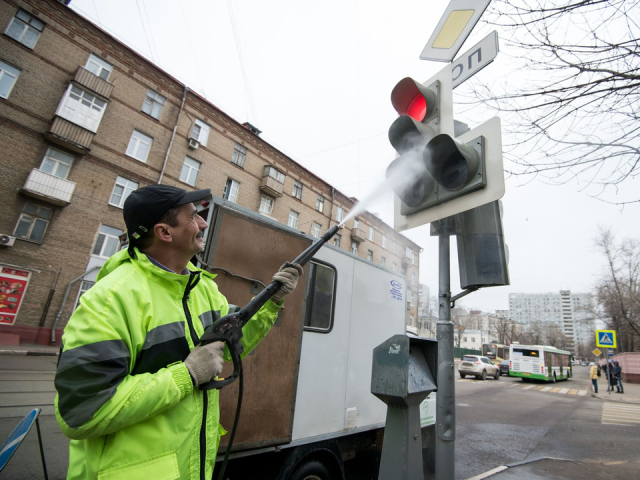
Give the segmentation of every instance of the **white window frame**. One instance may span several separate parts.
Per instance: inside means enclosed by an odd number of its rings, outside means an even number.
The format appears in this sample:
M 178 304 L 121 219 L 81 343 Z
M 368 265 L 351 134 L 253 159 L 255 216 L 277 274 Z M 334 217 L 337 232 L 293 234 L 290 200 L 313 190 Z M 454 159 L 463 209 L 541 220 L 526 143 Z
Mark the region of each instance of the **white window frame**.
M 179 180 L 192 186 L 195 186 L 199 173 L 202 163 L 186 155 L 181 169 Z
M 384 234 L 382 237 L 382 248 L 387 249 L 387 238 Z
M 375 238 L 375 231 L 373 227 L 371 225 L 369 228 L 369 240 L 373 242 Z
M 292 228 L 297 228 L 299 216 L 299 213 L 294 211 L 295 210 L 290 210 L 289 213 L 287 225 Z
M 267 216 L 271 217 L 273 209 L 274 203 L 274 199 L 270 197 L 263 195 L 262 194 L 260 200 L 259 213 L 260 213 L 266 216 Z
M 357 255 L 357 246 L 358 246 L 357 242 L 353 241 L 351 244 L 351 253 L 355 255 Z
M 12 18 L 4 32 L 4 34 L 24 45 L 30 49 L 34 49 L 44 28 L 44 23 L 38 18 L 30 14 L 23 9 L 19 9 Z M 19 24 L 23 27 L 21 32 L 17 37 L 9 34 L 9 31 L 14 24 L 14 23 Z M 30 31 L 38 32 L 36 35 L 32 45 L 24 41 L 25 34 Z
M 371 250 L 367 250 L 367 260 L 373 262 L 373 251 Z
M 396 272 L 397 266 L 396 262 L 392 262 L 392 271 L 395 272 Z
M 127 197 L 140 186 L 138 183 L 128 179 L 124 177 L 118 176 L 115 183 L 108 203 L 113 206 L 119 208 L 123 208 L 124 203 Z M 120 187 L 122 190 L 119 194 L 120 198 L 119 201 L 114 201 L 114 197 L 116 189 L 116 187 Z
M 266 165 L 263 169 L 263 177 L 269 176 L 279 183 L 284 184 L 286 176 L 280 171 L 276 168 L 271 165 Z
M 411 314 L 410 313 L 409 324 L 410 327 L 414 327 L 414 316 L 415 315 Z
M 119 250 L 120 242 L 119 236 L 125 232 L 116 228 L 101 224 L 99 229 L 91 251 L 91 255 L 98 258 L 107 259 L 109 258 Z M 99 253 L 95 253 L 96 247 L 98 246 L 98 242 L 101 236 L 104 237 Z M 107 255 L 104 250 L 109 246 L 116 246 L 113 252 Z
M 39 243 L 42 243 L 43 240 L 53 215 L 53 210 L 49 208 L 43 207 L 34 203 L 27 202 L 24 206 L 14 230 L 14 234 L 16 237 Z M 33 232 L 34 228 L 38 222 L 44 223 L 44 228 L 41 237 L 37 239 L 30 238 Z M 29 227 L 26 235 L 20 235 L 17 233 L 21 223 L 28 218 Z M 24 212 L 28 205 L 36 207 L 36 213 Z M 49 212 L 49 216 L 43 216 L 39 214 L 43 211 Z
M 111 73 L 113 69 L 113 65 L 103 59 L 92 53 L 87 60 L 84 68 L 100 78 L 106 81 L 108 81 Z
M 90 131 L 96 133 L 100 124 L 107 105 L 107 102 L 74 84 L 69 85 L 63 96 L 56 112 L 57 115 Z
M 231 159 L 231 163 L 236 165 L 242 168 L 244 168 L 245 163 L 246 159 L 247 149 L 246 147 L 238 143 L 234 144 L 234 148 Z
M 195 119 L 190 138 L 192 138 L 199 142 L 205 148 L 207 143 L 211 127 L 209 125 L 198 119 Z
M 414 287 L 416 284 L 416 276 L 415 272 L 412 272 L 412 279 L 411 283 Z
M 333 240 L 333 245 L 339 248 L 340 247 L 341 239 L 341 235 L 339 234 L 335 234 Z
M 292 193 L 292 197 L 296 198 L 299 200 L 303 199 L 302 198 L 303 186 L 302 182 L 295 180 L 294 181 L 294 185 Z
M 151 89 L 148 89 L 148 91 L 142 106 L 141 111 L 146 114 L 157 120 L 159 120 L 163 110 L 166 100 L 166 98 L 158 93 Z
M 75 310 L 79 305 L 80 300 L 81 296 L 89 290 L 96 282 L 84 280 L 81 283 L 81 285 L 77 295 L 75 304 L 74 309 Z
M 42 161 L 40 166 L 40 170 L 58 178 L 67 179 L 70 170 L 74 161 L 74 157 L 57 149 L 52 148 L 48 148 Z M 51 165 L 50 171 L 45 165 Z M 56 156 L 61 157 L 63 158 L 56 158 Z
M 385 266 L 386 262 L 386 258 L 385 257 L 381 257 L 381 266 Z
M 318 193 L 316 204 L 316 211 L 323 213 L 324 209 L 325 199 L 323 195 L 319 194 Z
M 229 177 L 226 183 L 225 188 L 223 194 L 223 198 L 233 203 L 237 203 L 237 198 L 239 191 L 239 183 Z
M 139 131 L 134 129 L 131 135 L 129 143 L 126 151 L 126 155 L 147 164 L 148 156 L 153 143 L 153 138 Z M 144 147 L 146 147 L 146 151 L 144 151 Z
M 5 95 L 0 92 L 0 97 L 3 98 L 8 99 L 10 95 L 13 88 L 17 82 L 17 80 L 21 72 L 21 70 L 5 62 L 0 60 L 0 84 L 7 78 L 12 79 L 7 91 Z
M 358 218 L 354 219 L 354 223 L 353 227 L 354 229 L 358 229 L 359 227 L 360 222 Z
M 311 229 L 311 235 L 315 238 L 320 238 L 321 226 L 320 224 L 316 222 L 312 222 Z
M 344 212 L 343 208 L 338 206 L 336 212 L 336 219 L 339 225 L 340 224 L 343 222 Z

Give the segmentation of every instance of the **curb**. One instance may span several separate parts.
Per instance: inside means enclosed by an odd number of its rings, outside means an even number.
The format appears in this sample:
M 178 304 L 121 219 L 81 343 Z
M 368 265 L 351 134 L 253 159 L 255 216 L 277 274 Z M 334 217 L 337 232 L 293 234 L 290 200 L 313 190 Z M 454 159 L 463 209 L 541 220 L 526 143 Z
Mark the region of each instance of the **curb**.
M 503 471 L 516 467 L 532 463 L 543 460 L 564 461 L 573 461 L 573 460 L 561 458 L 549 457 L 538 457 L 526 460 L 505 465 L 500 466 L 488 471 L 468 479 L 466 480 L 482 480 L 492 476 Z
M 620 403 L 631 404 L 636 405 L 640 404 L 640 399 L 632 398 L 628 400 L 624 398 L 618 397 L 610 397 L 608 396 L 604 397 L 599 394 L 592 394 L 592 398 L 596 398 L 604 401 Z
M 16 350 L 0 350 L 0 355 L 14 355 L 37 356 L 58 356 L 57 352 L 36 351 Z

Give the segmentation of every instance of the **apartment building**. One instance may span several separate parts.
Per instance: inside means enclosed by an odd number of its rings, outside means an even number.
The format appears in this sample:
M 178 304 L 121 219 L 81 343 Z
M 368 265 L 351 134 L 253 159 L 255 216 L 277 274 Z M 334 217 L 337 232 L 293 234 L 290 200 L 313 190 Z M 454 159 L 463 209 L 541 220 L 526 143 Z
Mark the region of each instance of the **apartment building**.
M 248 123 L 240 123 L 167 73 L 56 0 L 0 0 L 0 124 L 1 201 L 4 206 L 0 221 L 0 333 L 5 341 L 50 343 L 53 328 L 58 339 L 82 292 L 92 287 L 98 269 L 119 247 L 118 237 L 123 233 L 122 205 L 129 194 L 140 187 L 158 182 L 188 189 L 211 188 L 213 193 L 316 237 L 346 217 L 358 202 L 339 191 L 261 138 L 259 129 Z M 419 246 L 367 211 L 352 219 L 333 240 L 334 245 L 380 266 L 406 275 L 407 324 L 416 324 L 418 313 Z

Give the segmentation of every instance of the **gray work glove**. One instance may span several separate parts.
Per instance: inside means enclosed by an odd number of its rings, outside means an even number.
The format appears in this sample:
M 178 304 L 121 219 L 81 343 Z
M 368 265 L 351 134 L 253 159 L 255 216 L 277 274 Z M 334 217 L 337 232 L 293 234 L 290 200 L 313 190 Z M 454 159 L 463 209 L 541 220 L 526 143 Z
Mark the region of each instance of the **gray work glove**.
M 273 277 L 273 280 L 282 283 L 282 286 L 271 298 L 273 302 L 280 303 L 284 297 L 292 292 L 295 288 L 299 278 L 303 273 L 303 267 L 299 264 L 292 264 L 286 261 L 279 270 Z
M 193 380 L 195 385 L 200 385 L 208 382 L 215 377 L 222 371 L 223 365 L 223 358 L 224 342 L 214 342 L 203 346 L 198 345 L 193 349 L 184 361 L 185 364 Z

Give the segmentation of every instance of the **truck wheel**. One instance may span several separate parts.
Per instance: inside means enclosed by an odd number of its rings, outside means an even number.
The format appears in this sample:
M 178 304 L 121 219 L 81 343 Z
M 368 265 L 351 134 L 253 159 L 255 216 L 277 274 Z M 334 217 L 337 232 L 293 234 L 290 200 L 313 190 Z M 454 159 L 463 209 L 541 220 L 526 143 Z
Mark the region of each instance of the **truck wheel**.
M 482 375 L 481 373 L 481 378 L 482 380 L 486 380 L 487 376 L 486 370 L 483 370 Z
M 331 476 L 329 470 L 320 461 L 314 460 L 308 460 L 302 464 L 299 468 L 297 468 L 289 478 L 289 480 L 331 480 Z

